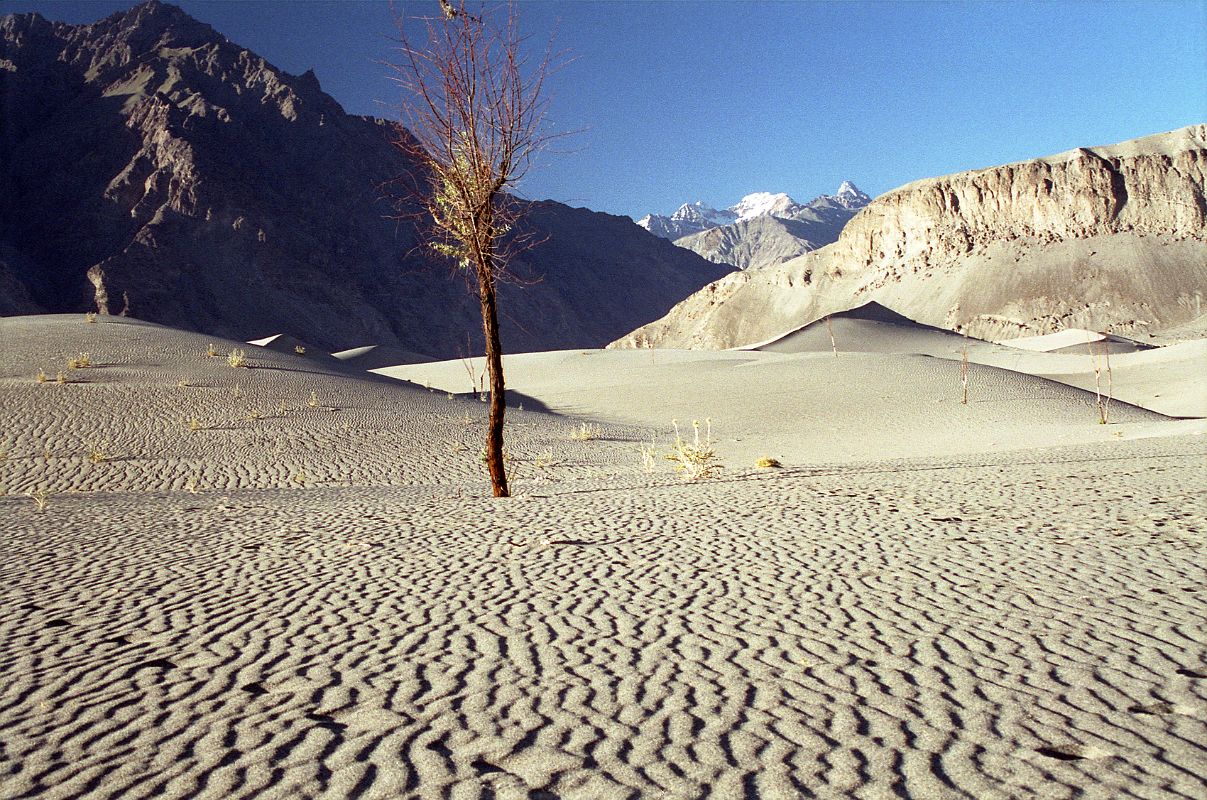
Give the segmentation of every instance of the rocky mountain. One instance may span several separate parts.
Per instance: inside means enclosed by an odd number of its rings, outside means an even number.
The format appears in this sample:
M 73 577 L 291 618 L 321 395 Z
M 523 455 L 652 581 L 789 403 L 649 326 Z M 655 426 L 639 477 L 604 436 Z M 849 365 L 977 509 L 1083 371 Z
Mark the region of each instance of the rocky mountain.
M 387 196 L 411 175 L 413 166 L 391 143 L 398 131 L 381 120 L 349 115 L 321 89 L 315 74 L 289 75 L 171 5 L 151 1 L 90 25 L 66 25 L 29 13 L 0 18 L 0 314 L 85 311 L 98 299 L 116 313 L 128 302 L 132 316 L 242 340 L 285 332 L 332 350 L 374 343 L 441 357 L 476 348 L 481 326 L 476 298 L 448 267 L 424 259 L 412 208 Z M 507 351 L 598 346 L 666 312 L 675 302 L 728 271 L 616 217 L 547 201 L 528 203 L 524 228 L 539 244 L 512 261 L 515 284 L 501 287 L 502 338 Z
M 716 263 L 735 266 L 741 269 L 760 268 L 780 263 L 835 241 L 847 221 L 871 200 L 849 181 L 844 181 L 835 195 L 823 195 L 805 204 L 798 203 L 785 193 L 756 192 L 745 196 L 735 205 L 720 211 L 710 208 L 699 202 L 682 206 L 670 218 L 647 214 L 637 224 Z
M 922 323 L 994 340 L 1078 328 L 1113 332 L 1146 339 L 1172 329 L 1203 330 L 1207 274 L 1207 125 L 1200 124 L 1109 146 L 1075 149 L 1055 156 L 914 182 L 877 198 L 847 224 L 837 242 L 776 267 L 730 274 L 677 305 L 667 316 L 620 339 L 614 346 L 731 347 L 766 341 L 831 313 L 875 301 Z

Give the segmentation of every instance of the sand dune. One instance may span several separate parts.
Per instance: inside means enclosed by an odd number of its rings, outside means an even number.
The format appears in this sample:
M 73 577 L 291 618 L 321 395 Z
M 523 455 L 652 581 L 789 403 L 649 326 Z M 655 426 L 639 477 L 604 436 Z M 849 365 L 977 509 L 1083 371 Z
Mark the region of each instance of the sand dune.
M 6 797 L 802 798 L 1200 798 L 1207 787 L 1207 619 L 1204 615 L 1204 437 L 1183 434 L 1192 424 L 1121 405 L 1116 423 L 1098 426 L 1086 392 L 999 368 L 973 365 L 973 403 L 960 405 L 951 360 L 913 355 L 591 351 L 509 357 L 512 386 L 561 409 L 608 421 L 589 442 L 570 437 L 579 419 L 526 409 L 508 416 L 518 498 L 490 500 L 475 451 L 484 404 L 434 388 L 466 392 L 468 376 L 460 362 L 405 367 L 433 391 L 301 357 L 129 321 L 69 317 L 0 319 L 0 520 L 0 794 Z M 644 473 L 636 448 L 652 428 L 664 439 L 674 415 L 713 415 L 727 469 L 719 480 L 681 484 L 664 464 Z M 33 379 L 83 351 L 94 361 L 63 385 Z M 115 458 L 91 464 L 84 440 L 108 436 Z M 780 452 L 785 469 L 753 470 L 750 455 Z M 251 369 L 205 355 L 244 346 Z M 40 486 L 52 491 L 42 512 L 21 492 Z M 180 417 L 202 415 L 207 427 L 190 433 Z

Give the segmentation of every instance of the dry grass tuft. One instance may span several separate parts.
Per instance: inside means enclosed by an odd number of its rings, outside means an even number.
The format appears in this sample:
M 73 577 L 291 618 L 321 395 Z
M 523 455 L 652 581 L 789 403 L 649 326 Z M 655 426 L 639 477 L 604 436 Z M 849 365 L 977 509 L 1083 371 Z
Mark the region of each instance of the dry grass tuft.
M 192 415 L 186 420 L 185 425 L 190 432 L 195 432 L 203 429 L 203 425 L 198 416 Z
M 782 464 L 777 459 L 767 456 L 762 456 L 755 463 L 755 467 L 762 469 L 775 469 L 782 468 Z
M 301 486 L 305 486 L 309 479 L 308 476 L 304 470 L 300 470 L 291 477 L 294 484 Z
M 86 445 L 88 452 L 88 460 L 94 465 L 98 465 L 109 460 L 110 458 L 103 443 L 91 442 Z
M 534 466 L 539 469 L 545 469 L 556 465 L 560 463 L 554 456 L 551 450 L 546 450 L 534 457 Z
M 235 348 L 227 354 L 227 364 L 233 368 L 247 367 L 247 363 L 246 352 L 242 349 Z
M 59 371 L 56 376 L 56 384 L 63 385 L 67 383 L 66 375 L 63 371 Z
M 299 355 L 305 355 L 306 351 L 305 347 L 301 345 L 295 345 L 294 352 Z
M 44 512 L 48 504 L 51 494 L 46 488 L 40 488 L 35 490 L 31 489 L 27 494 L 33 501 L 38 512 Z
M 207 345 L 206 355 L 209 357 L 216 357 L 218 354 L 218 350 L 212 342 Z
M 580 423 L 579 428 L 571 432 L 571 438 L 576 441 L 586 442 L 601 438 L 602 434 L 602 428 L 596 424 Z
M 671 451 L 664 457 L 673 463 L 675 471 L 686 481 L 695 481 L 715 477 L 722 468 L 711 442 L 711 419 L 706 419 L 707 431 L 703 443 L 700 436 L 700 424 L 698 420 L 693 420 L 694 437 L 690 443 L 682 439 L 676 420 L 672 421 L 675 431 L 675 442 Z
M 199 472 L 193 472 L 186 478 L 185 485 L 185 489 L 192 494 L 196 494 L 198 491 L 201 476 Z
M 316 391 L 312 390 L 310 394 L 309 398 L 307 402 L 308 407 L 313 408 L 318 408 L 319 402 L 317 396 Z
M 78 355 L 67 360 L 66 365 L 68 369 L 80 369 L 94 366 L 89 353 L 79 353 Z
M 88 323 L 93 324 L 97 322 L 97 314 L 94 312 L 85 312 L 85 322 Z
M 43 369 L 39 369 L 35 379 L 37 383 L 41 384 L 47 382 L 47 376 Z

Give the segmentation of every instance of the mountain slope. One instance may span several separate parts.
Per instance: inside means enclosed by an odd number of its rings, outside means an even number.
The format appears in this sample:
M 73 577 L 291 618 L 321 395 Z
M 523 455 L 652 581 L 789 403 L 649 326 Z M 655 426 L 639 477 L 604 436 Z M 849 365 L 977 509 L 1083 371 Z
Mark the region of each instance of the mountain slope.
M 713 262 L 745 269 L 756 269 L 781 263 L 835 241 L 844 226 L 871 199 L 848 181 L 844 181 L 835 195 L 823 195 L 805 204 L 798 203 L 787 194 L 763 192 L 750 193 L 728 209 L 717 211 L 700 203 L 686 204 L 669 218 L 647 215 L 638 224 Z
M 171 5 L 149 2 L 90 25 L 65 25 L 32 14 L 7 16 L 0 25 L 0 314 L 83 310 L 92 306 L 96 284 L 115 313 L 128 298 L 131 315 L 242 340 L 285 331 L 329 350 L 378 343 L 437 356 L 453 356 L 481 337 L 476 299 L 447 267 L 423 259 L 410 209 L 383 197 L 383 188 L 410 174 L 412 166 L 391 143 L 395 128 L 379 120 L 348 115 L 320 87 L 313 73 L 289 76 Z M 622 218 L 542 202 L 530 204 L 524 226 L 542 243 L 512 262 L 518 285 L 503 287 L 500 305 L 505 349 L 526 350 L 599 345 L 665 312 L 673 303 L 727 271 L 649 234 Z M 617 291 L 621 286 L 640 301 L 630 302 Z
M 616 342 L 616 346 L 732 347 L 765 340 L 831 313 L 875 300 L 920 322 L 985 338 L 1002 339 L 1075 327 L 1146 337 L 1200 318 L 1207 279 L 1207 124 L 1102 147 L 1077 149 L 1046 158 L 918 181 L 879 197 L 847 224 L 836 243 L 774 268 L 730 274 L 679 304 L 670 314 Z

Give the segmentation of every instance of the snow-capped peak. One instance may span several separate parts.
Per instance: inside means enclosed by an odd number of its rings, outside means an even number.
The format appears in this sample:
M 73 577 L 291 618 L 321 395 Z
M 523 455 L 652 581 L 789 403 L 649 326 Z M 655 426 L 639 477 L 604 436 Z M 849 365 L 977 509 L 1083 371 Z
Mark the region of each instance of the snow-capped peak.
M 747 220 L 759 216 L 777 216 L 782 215 L 799 205 L 791 197 L 784 193 L 756 192 L 747 195 L 729 209 L 739 221 Z
M 833 197 L 840 204 L 848 208 L 861 208 L 871 202 L 871 198 L 856 187 L 852 182 L 844 180 Z
M 719 210 L 705 204 L 701 200 L 694 203 L 684 204 L 671 216 L 672 220 L 687 223 L 705 223 L 711 226 L 718 226 L 728 224 L 734 221 L 734 216 L 729 210 Z

